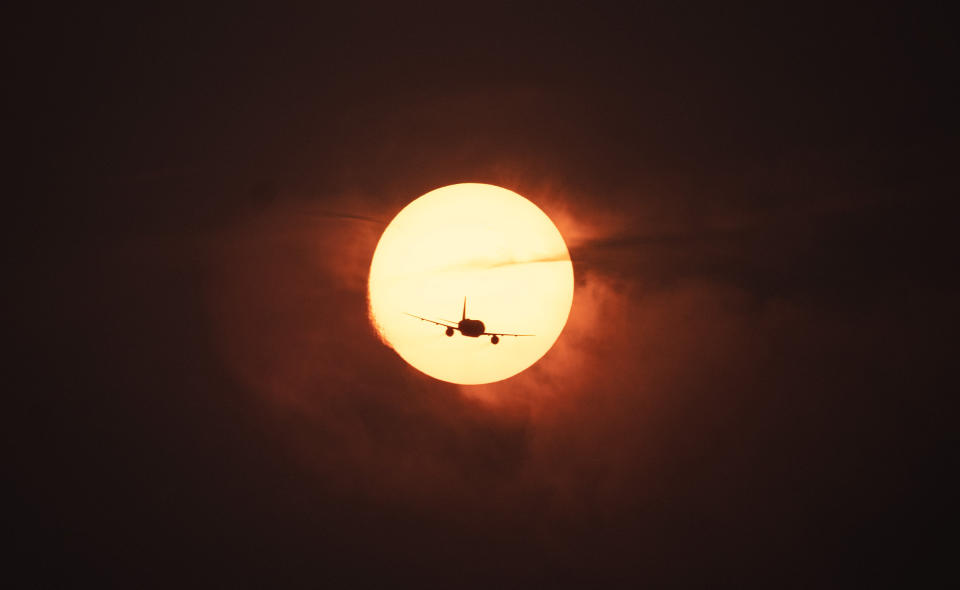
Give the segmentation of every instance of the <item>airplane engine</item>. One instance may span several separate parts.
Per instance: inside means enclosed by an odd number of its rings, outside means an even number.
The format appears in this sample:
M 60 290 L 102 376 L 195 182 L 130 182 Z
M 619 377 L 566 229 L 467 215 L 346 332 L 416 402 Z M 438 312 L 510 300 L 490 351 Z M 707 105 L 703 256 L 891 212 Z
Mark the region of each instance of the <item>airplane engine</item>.
M 446 336 L 451 337 L 452 337 L 454 333 L 454 329 L 450 327 L 448 327 L 445 331 Z
M 495 335 L 494 334 L 491 338 L 491 343 L 495 345 L 499 342 L 499 337 Z

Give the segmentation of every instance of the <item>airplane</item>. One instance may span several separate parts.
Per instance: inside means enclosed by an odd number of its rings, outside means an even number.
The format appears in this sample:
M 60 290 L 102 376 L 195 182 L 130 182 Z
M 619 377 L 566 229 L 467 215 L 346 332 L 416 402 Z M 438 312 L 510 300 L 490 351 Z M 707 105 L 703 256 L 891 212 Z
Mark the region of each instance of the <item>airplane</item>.
M 455 330 L 460 332 L 464 336 L 475 338 L 482 336 L 491 336 L 490 343 L 496 345 L 499 341 L 501 336 L 512 336 L 516 337 L 535 336 L 531 334 L 493 333 L 485 332 L 485 325 L 481 320 L 467 319 L 466 314 L 467 297 L 464 297 L 463 311 L 461 320 L 455 324 L 450 320 L 437 321 L 412 314 L 404 312 L 408 315 L 417 319 L 441 326 L 446 327 L 445 333 L 448 337 L 452 337 Z

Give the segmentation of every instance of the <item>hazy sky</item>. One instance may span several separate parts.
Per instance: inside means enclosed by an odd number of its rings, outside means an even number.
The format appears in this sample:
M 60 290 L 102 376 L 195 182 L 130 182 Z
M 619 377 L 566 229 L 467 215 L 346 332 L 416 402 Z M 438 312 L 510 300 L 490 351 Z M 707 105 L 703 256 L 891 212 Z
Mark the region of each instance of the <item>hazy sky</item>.
M 12 24 L 13 143 L 19 148 L 7 232 L 14 357 L 6 435 L 20 552 L 44 557 L 40 580 L 86 580 L 127 587 L 197 583 L 292 586 L 430 583 L 447 586 L 834 585 L 912 576 L 948 563 L 931 536 L 948 494 L 939 482 L 954 424 L 943 409 L 957 284 L 946 200 L 956 195 L 955 66 L 956 38 L 943 16 L 890 8 L 847 10 L 803 4 L 803 8 L 579 10 L 470 8 L 259 11 L 184 9 L 36 11 Z M 467 388 L 433 380 L 411 368 L 379 341 L 366 316 L 366 274 L 380 231 L 406 203 L 431 189 L 457 182 L 486 182 L 522 193 L 554 219 L 569 244 L 577 284 L 569 324 L 553 349 L 535 367 L 501 384 Z

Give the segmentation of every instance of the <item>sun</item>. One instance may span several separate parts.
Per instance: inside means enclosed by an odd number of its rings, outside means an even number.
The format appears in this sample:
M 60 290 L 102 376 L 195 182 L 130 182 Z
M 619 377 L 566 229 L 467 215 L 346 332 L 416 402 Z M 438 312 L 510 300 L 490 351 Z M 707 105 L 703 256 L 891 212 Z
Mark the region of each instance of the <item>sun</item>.
M 412 201 L 386 226 L 373 255 L 368 284 L 370 318 L 382 339 L 413 367 L 437 379 L 460 384 L 484 384 L 509 378 L 533 365 L 551 348 L 565 326 L 573 300 L 573 268 L 564 239 L 549 217 L 532 202 L 510 190 L 488 184 L 466 183 L 438 188 Z M 461 321 L 464 317 L 483 324 Z

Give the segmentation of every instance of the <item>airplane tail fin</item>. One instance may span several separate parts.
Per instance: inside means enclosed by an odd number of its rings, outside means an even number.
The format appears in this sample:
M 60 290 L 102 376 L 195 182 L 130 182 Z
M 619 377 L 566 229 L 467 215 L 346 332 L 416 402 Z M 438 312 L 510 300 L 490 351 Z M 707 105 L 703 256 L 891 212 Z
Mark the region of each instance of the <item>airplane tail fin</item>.
M 462 320 L 465 320 L 466 318 L 466 303 L 467 299 L 465 295 L 464 300 L 463 309 Z

